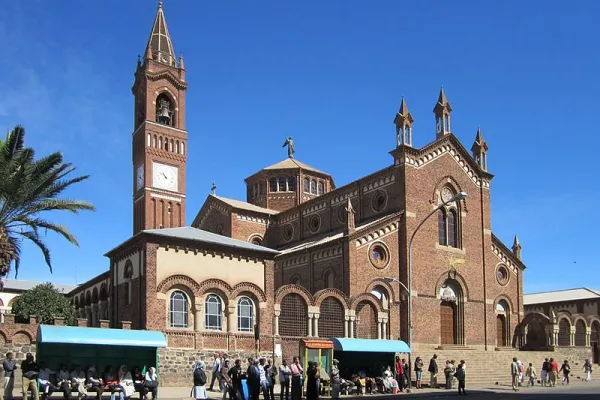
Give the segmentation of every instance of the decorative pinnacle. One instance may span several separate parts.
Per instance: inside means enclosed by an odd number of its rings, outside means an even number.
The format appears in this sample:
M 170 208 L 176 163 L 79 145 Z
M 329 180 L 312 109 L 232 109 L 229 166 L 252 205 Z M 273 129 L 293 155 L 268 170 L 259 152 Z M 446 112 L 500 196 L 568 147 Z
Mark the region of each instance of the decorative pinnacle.
M 159 0 L 158 3 L 158 8 L 161 9 L 163 4 L 162 0 Z

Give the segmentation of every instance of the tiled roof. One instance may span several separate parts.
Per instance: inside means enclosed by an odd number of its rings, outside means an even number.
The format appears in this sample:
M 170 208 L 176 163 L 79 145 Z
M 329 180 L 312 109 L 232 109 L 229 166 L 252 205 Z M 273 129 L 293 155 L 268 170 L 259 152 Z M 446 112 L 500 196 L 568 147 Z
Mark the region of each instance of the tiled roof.
M 4 281 L 4 290 L 21 291 L 26 291 L 46 282 L 31 281 L 19 280 L 8 280 L 8 279 Z M 72 285 L 52 283 L 55 288 L 60 292 L 67 293 L 78 287 L 76 285 Z
M 576 288 L 574 289 L 569 289 L 554 291 L 536 293 L 528 294 L 524 294 L 523 299 L 524 305 L 530 305 L 546 303 L 565 302 L 588 299 L 600 299 L 600 292 L 589 288 Z
M 269 209 L 254 205 L 243 201 L 222 197 L 214 195 L 210 195 L 222 201 L 235 208 L 267 214 L 273 215 L 279 213 L 279 211 Z
M 177 228 L 170 228 L 145 230 L 142 232 L 149 234 L 195 241 L 199 242 L 215 244 L 230 247 L 273 254 L 278 254 L 279 252 L 275 250 L 243 241 L 216 234 L 193 227 L 181 227 Z
M 326 173 L 316 169 L 304 163 L 292 158 L 287 158 L 277 163 L 267 167 L 263 170 L 287 169 L 293 169 L 300 168 L 309 171 L 316 172 L 321 174 L 330 175 Z

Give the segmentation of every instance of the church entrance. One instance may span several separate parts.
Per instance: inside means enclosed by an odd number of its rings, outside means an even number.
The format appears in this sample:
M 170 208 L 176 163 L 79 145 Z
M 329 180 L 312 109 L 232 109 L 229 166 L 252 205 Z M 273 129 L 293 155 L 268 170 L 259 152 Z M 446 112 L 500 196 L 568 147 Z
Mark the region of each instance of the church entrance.
M 593 364 L 600 364 L 600 353 L 599 355 L 600 349 L 600 324 L 595 320 L 592 324 L 591 328 L 590 343 L 592 348 L 593 358 Z
M 497 315 L 497 346 L 502 347 L 506 347 L 507 345 L 506 334 L 506 316 L 504 315 Z
M 451 301 L 443 300 L 440 305 L 441 333 L 441 344 L 456 344 L 456 303 Z

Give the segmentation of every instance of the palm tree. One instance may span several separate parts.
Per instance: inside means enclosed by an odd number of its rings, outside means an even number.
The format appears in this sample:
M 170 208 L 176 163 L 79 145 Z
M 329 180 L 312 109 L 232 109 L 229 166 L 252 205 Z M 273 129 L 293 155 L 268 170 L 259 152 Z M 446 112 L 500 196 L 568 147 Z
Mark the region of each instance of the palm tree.
M 61 235 L 70 242 L 78 247 L 78 242 L 66 227 L 46 219 L 42 214 L 49 211 L 69 211 L 76 214 L 81 210 L 95 210 L 92 204 L 76 200 L 58 198 L 61 193 L 70 186 L 88 178 L 89 176 L 66 178 L 76 169 L 69 163 L 64 163 L 61 153 L 53 153 L 38 160 L 34 160 L 34 150 L 24 146 L 25 132 L 23 127 L 17 126 L 9 132 L 5 141 L 0 140 L 0 277 L 7 276 L 14 261 L 15 276 L 18 274 L 22 240 L 26 239 L 36 244 L 40 249 L 51 272 L 52 268 L 50 252 L 40 235 L 40 229 L 53 231 Z

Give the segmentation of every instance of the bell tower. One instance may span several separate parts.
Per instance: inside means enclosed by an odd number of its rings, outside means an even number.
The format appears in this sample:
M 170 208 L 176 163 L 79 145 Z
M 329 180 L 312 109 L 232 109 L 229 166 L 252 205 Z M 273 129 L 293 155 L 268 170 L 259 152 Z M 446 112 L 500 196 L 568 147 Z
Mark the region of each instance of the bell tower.
M 441 87 L 439 95 L 438 100 L 433 110 L 436 120 L 436 140 L 451 133 L 451 116 L 452 108 L 446 97 L 443 87 Z
M 185 226 L 185 179 L 187 152 L 187 132 L 185 128 L 185 98 L 187 87 L 183 57 L 176 59 L 171 39 L 166 23 L 161 0 L 158 7 L 144 56 L 138 59 L 132 91 L 134 98 L 134 129 L 132 143 L 133 177 L 133 235 L 145 229 L 155 229 Z

